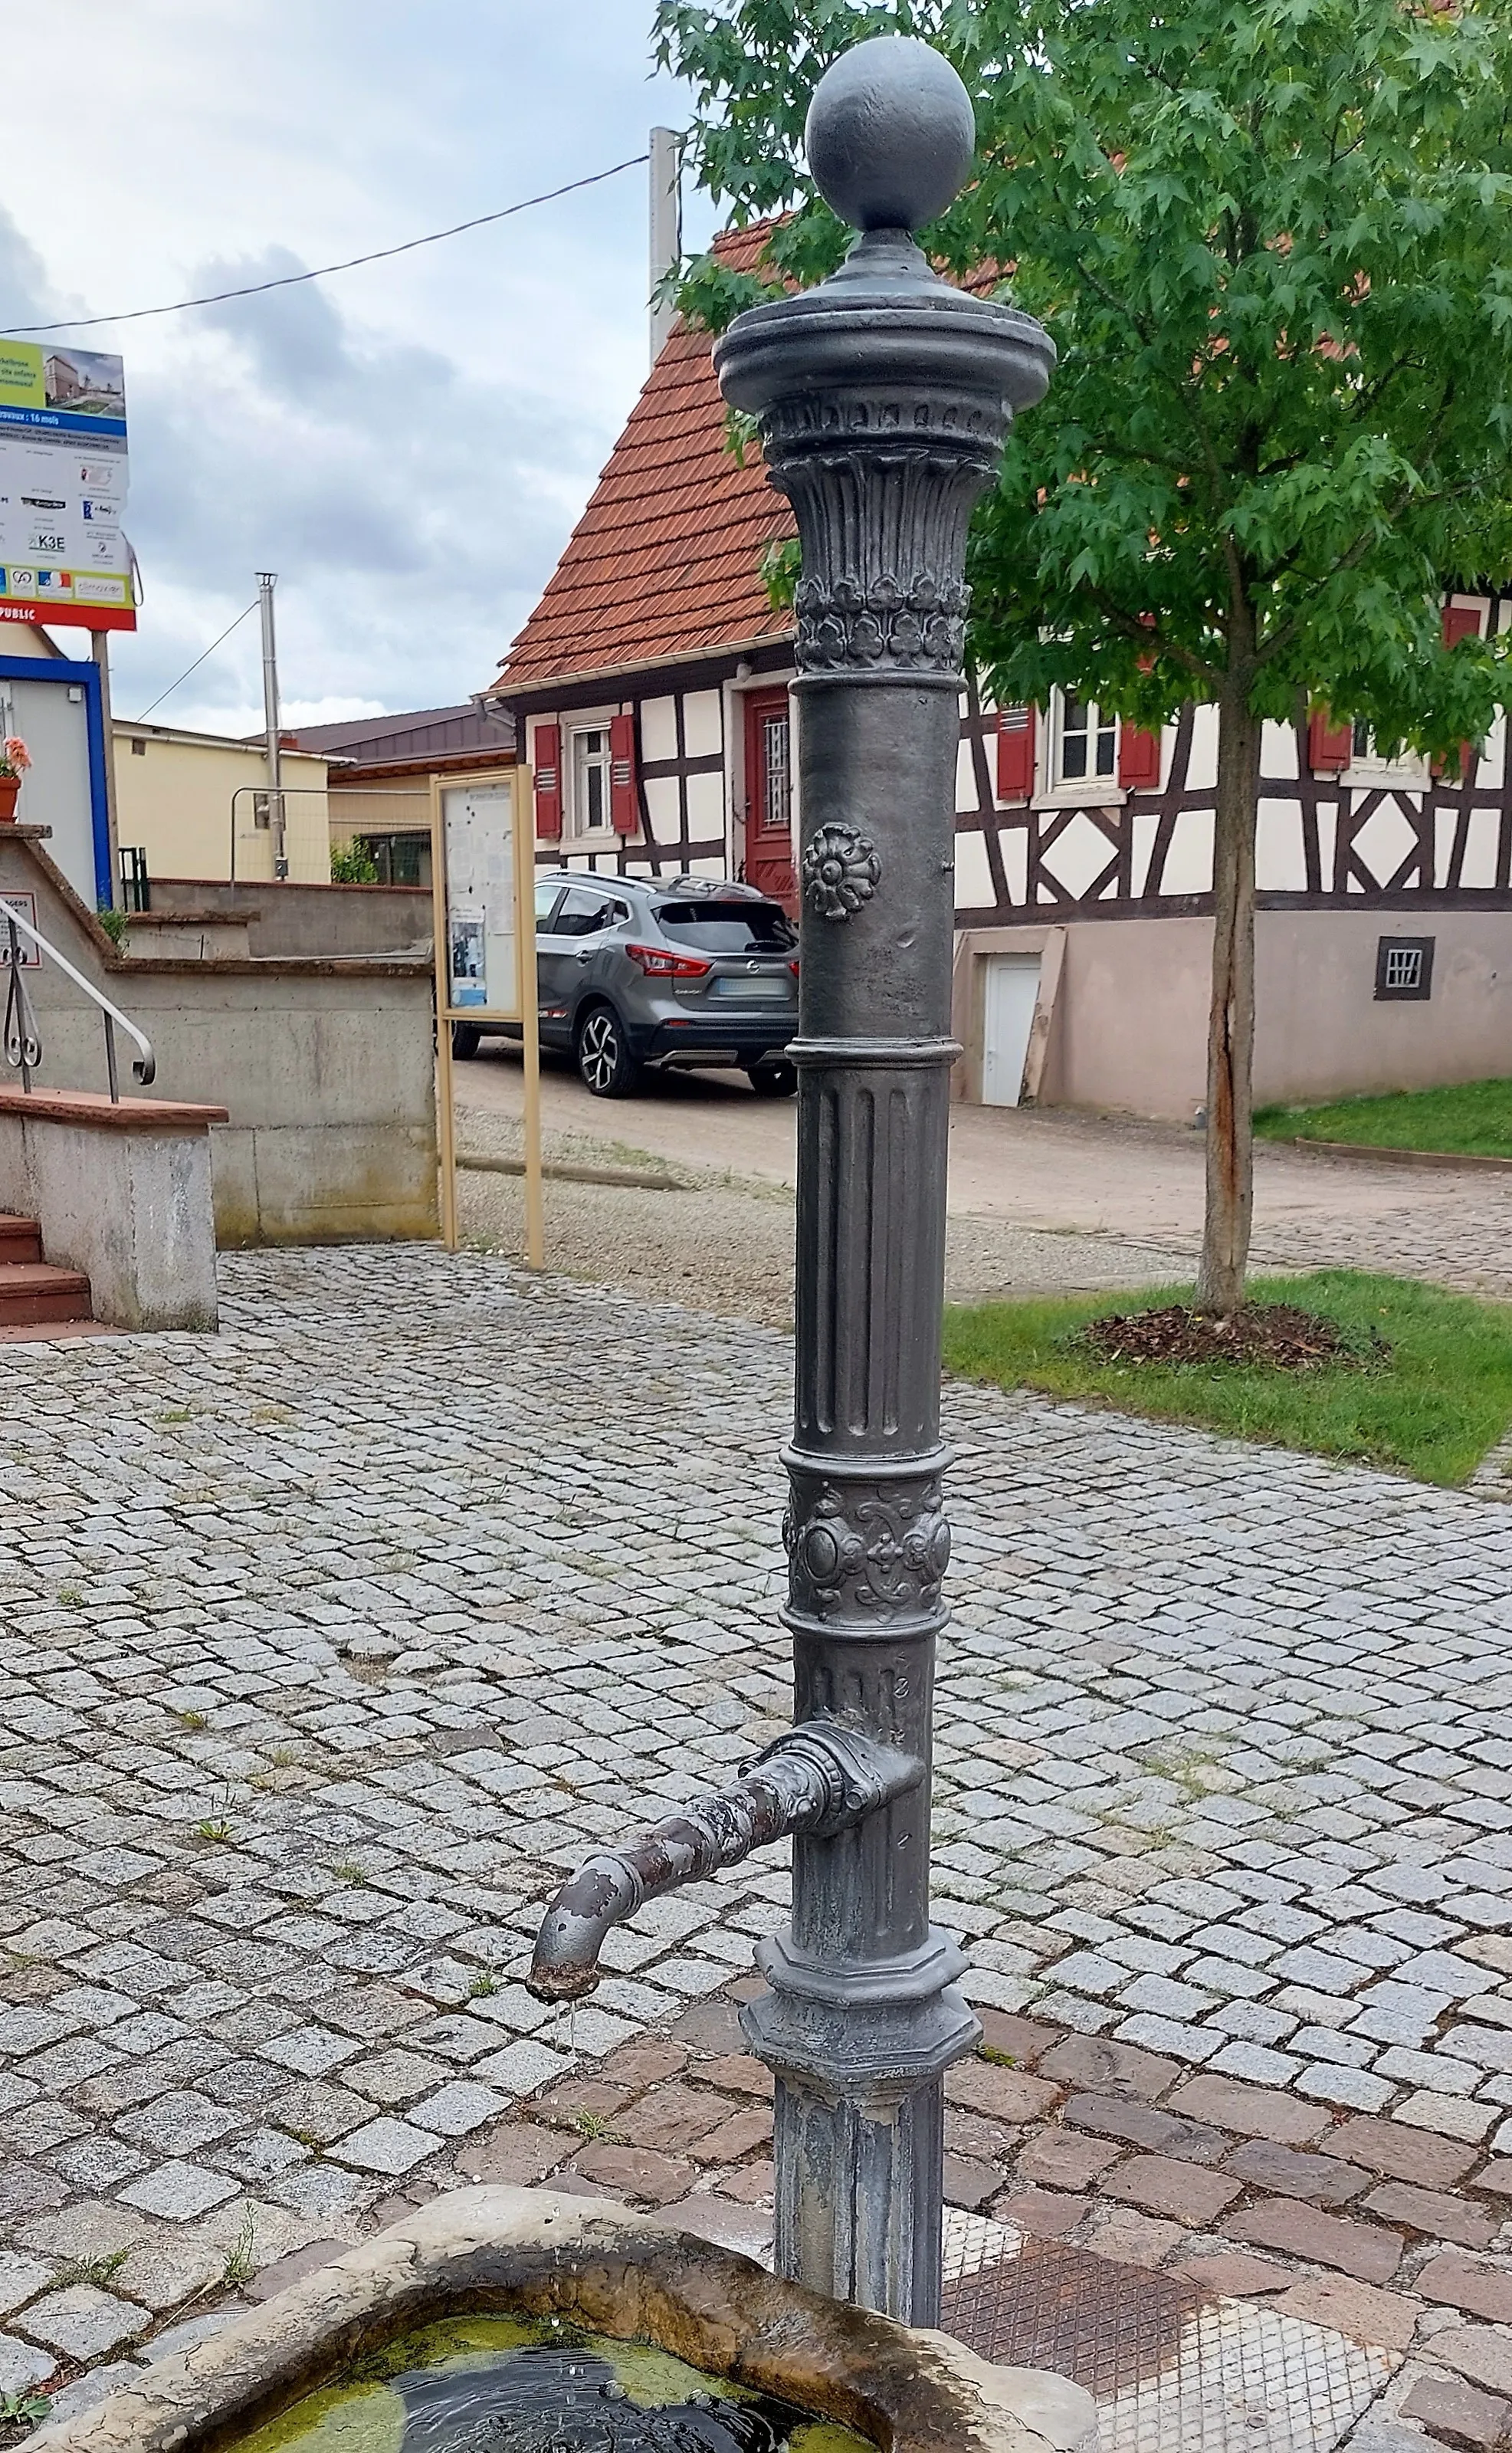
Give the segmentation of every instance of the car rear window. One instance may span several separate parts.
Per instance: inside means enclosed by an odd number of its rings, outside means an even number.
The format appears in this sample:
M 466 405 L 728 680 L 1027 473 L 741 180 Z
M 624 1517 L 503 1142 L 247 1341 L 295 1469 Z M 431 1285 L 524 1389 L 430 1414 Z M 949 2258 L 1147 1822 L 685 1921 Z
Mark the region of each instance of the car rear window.
M 662 927 L 677 941 L 706 952 L 731 954 L 789 951 L 799 945 L 797 930 L 780 905 L 741 900 L 670 903 L 659 907 L 657 916 Z

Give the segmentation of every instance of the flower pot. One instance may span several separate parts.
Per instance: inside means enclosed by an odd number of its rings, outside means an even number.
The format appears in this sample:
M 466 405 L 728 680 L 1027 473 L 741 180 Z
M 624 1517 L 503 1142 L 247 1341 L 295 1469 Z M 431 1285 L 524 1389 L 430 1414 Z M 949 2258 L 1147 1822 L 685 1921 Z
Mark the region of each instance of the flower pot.
M 21 787 L 20 778 L 0 776 L 0 823 L 14 822 L 18 798 Z

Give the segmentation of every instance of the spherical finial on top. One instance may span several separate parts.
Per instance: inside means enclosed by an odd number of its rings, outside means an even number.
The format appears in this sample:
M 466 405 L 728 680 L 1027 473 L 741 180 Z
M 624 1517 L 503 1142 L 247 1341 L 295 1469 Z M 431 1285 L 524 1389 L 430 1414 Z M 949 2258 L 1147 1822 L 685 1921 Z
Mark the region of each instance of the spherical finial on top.
M 951 64 L 930 46 L 907 36 L 879 36 L 857 44 L 829 68 L 814 91 L 806 126 L 806 150 L 815 183 L 837 214 L 859 229 L 921 228 L 944 210 L 963 186 L 976 147 L 974 114 L 967 90 Z

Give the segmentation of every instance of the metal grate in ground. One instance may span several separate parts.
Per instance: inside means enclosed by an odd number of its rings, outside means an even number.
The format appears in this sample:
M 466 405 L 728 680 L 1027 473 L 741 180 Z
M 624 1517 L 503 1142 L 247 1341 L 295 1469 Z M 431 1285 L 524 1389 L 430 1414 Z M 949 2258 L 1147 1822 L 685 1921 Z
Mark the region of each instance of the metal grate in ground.
M 1247 2302 L 1218 2298 L 1188 2278 L 1128 2266 L 1059 2243 L 1038 2243 L 983 2218 L 951 2212 L 946 2217 L 943 2325 L 985 2358 L 1009 2365 L 1044 2366 L 1082 2383 L 1098 2403 L 1100 2453 L 1332 2453 L 1387 2383 L 1400 2357 L 1379 2346 L 1359 2346 L 1336 2332 Z

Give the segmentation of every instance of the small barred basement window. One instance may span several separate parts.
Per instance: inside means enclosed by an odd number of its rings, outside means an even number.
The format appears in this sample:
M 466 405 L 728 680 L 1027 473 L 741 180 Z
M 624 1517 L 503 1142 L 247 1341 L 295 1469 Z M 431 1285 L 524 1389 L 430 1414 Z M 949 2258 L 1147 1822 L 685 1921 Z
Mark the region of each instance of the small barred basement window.
M 1379 941 L 1375 994 L 1378 1001 L 1425 1001 L 1430 999 L 1435 941 L 1431 938 L 1383 938 Z

